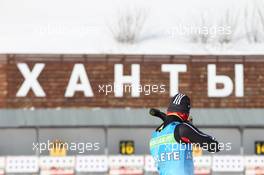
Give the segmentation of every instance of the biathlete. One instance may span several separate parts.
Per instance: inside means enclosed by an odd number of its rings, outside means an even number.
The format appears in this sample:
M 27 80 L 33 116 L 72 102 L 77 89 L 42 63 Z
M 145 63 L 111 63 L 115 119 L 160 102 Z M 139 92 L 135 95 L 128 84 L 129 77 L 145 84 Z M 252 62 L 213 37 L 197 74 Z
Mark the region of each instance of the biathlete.
M 192 149 L 193 145 L 197 145 L 210 152 L 219 152 L 218 143 L 216 139 L 198 130 L 192 123 L 192 119 L 189 114 L 191 109 L 190 98 L 186 95 L 181 93 L 177 93 L 171 100 L 168 107 L 166 114 L 154 109 L 150 109 L 150 115 L 157 116 L 162 119 L 163 123 L 153 132 L 152 137 L 150 141 L 150 151 L 156 163 L 158 171 L 160 175 L 194 175 L 194 168 L 192 154 Z

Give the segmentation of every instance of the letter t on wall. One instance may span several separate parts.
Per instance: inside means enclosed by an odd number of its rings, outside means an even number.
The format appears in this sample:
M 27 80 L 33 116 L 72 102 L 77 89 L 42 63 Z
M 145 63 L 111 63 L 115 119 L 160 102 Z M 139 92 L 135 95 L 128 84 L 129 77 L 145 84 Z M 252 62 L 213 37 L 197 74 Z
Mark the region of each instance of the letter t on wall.
M 162 72 L 169 72 L 170 74 L 170 95 L 171 97 L 178 93 L 179 89 L 179 73 L 182 72 L 186 72 L 187 70 L 187 66 L 184 64 L 162 64 Z

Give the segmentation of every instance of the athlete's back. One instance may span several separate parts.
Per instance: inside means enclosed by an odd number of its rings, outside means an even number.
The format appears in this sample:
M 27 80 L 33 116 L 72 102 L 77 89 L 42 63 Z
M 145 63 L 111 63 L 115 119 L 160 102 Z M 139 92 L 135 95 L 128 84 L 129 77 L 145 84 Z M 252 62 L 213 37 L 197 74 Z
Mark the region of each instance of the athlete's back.
M 192 143 L 201 145 L 205 144 L 210 146 L 206 149 L 210 152 L 218 152 L 218 142 L 212 137 L 208 135 L 203 133 L 190 123 L 192 119 L 189 114 L 190 114 L 190 107 L 191 109 L 190 98 L 186 95 L 181 93 L 177 93 L 171 100 L 168 107 L 166 114 L 162 114 L 159 110 L 152 110 L 151 115 L 157 116 L 161 116 L 163 122 L 156 130 L 152 135 L 152 138 L 150 142 L 150 149 L 151 153 L 155 160 L 160 175 L 193 175 L 194 167 L 192 157 Z
M 154 158 L 160 175 L 193 175 L 193 169 L 194 169 L 192 157 L 192 153 L 191 144 L 180 143 L 176 142 L 174 135 L 174 131 L 176 126 L 181 123 L 177 122 L 172 122 L 164 128 L 158 131 L 153 132 L 151 141 L 150 142 L 150 150 L 153 157 Z

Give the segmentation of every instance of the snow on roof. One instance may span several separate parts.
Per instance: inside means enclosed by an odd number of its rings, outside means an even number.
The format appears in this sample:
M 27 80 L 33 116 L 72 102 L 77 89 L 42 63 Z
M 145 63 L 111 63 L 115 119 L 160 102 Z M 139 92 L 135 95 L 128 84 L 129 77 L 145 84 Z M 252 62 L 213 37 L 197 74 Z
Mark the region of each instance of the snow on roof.
M 29 0 L 0 0 L 0 53 L 88 53 L 99 54 L 103 53 L 126 54 L 244 54 L 248 55 L 259 54 L 264 54 L 264 2 L 257 0 L 205 0 L 201 1 L 193 0 L 98 0 L 47 0 L 43 1 Z

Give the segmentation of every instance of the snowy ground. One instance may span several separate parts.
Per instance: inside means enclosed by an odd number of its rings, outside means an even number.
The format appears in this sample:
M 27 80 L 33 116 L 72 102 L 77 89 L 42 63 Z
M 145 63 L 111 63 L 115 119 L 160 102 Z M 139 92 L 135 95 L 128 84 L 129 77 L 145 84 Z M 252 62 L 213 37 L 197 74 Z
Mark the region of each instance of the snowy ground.
M 115 53 L 138 54 L 264 54 L 264 1 L 260 0 L 152 0 L 0 0 L 0 53 Z M 139 22 L 138 26 L 132 24 L 132 28 L 135 27 L 137 31 L 136 38 L 132 43 L 120 43 L 114 37 L 113 33 L 117 34 L 119 30 L 118 23 L 122 17 L 131 17 L 132 21 L 137 17 Z M 202 28 L 205 33 L 210 30 L 212 34 L 201 36 L 201 30 L 198 34 L 192 31 Z M 220 29 L 231 32 L 227 35 L 219 32 Z

